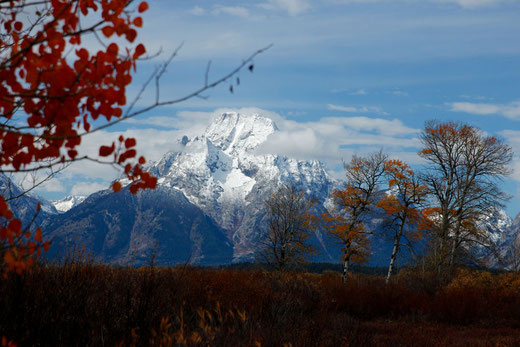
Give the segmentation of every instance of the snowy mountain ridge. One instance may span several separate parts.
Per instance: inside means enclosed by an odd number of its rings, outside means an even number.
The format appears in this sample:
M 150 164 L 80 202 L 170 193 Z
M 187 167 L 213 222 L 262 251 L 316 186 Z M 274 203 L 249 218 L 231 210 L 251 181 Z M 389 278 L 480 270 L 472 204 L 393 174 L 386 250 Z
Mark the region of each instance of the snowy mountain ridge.
M 52 204 L 58 212 L 59 213 L 64 213 L 68 211 L 72 208 L 83 202 L 86 198 L 86 196 L 75 195 L 71 195 L 59 200 L 57 200 L 51 201 Z
M 243 114 L 228 111 L 215 119 L 202 134 L 189 138 L 185 136 L 179 141 L 183 150 L 165 153 L 160 160 L 149 164 L 146 169 L 158 179 L 157 189 L 131 195 L 126 187 L 117 195 L 109 189 L 92 194 L 89 198 L 73 196 L 52 202 L 43 202 L 39 218 L 47 238 L 56 240 L 56 245 L 66 245 L 72 238 L 108 262 L 124 264 L 135 258 L 144 262 L 153 253 L 154 245 L 159 245 L 160 258 L 166 263 L 186 261 L 213 264 L 251 260 L 265 232 L 264 201 L 282 184 L 292 184 L 318 200 L 316 213 L 321 215 L 332 191 L 340 184 L 330 176 L 323 164 L 315 160 L 299 160 L 262 152 L 271 135 L 280 131 L 272 120 L 257 114 Z M 507 258 L 512 242 L 518 242 L 520 227 L 520 214 L 513 222 L 503 210 L 495 209 L 483 223 L 491 239 L 499 247 L 502 257 Z M 312 239 L 320 254 L 311 261 L 339 261 L 340 255 L 337 243 L 317 230 Z M 375 237 L 372 245 L 373 255 L 369 264 L 379 266 L 387 264 L 390 249 L 387 243 Z M 17 201 L 17 215 L 27 222 L 35 215 L 37 201 L 29 194 Z M 381 227 L 381 216 L 372 215 L 367 218 L 367 227 L 376 231 Z M 4 197 L 12 188 L 10 179 L 0 177 Z M 17 191 L 11 191 L 10 195 L 18 195 Z
M 148 170 L 158 178 L 158 189 L 178 189 L 194 204 L 215 220 L 218 225 L 228 231 L 228 236 L 235 246 L 235 256 L 239 258 L 252 252 L 251 248 L 261 223 L 263 201 L 282 183 L 294 184 L 324 202 L 337 183 L 327 172 L 322 163 L 314 160 L 306 161 L 293 159 L 273 154 L 261 154 L 256 150 L 267 141 L 269 136 L 279 130 L 271 119 L 255 114 L 242 114 L 235 112 L 226 112 L 215 119 L 206 129 L 205 133 L 190 139 L 183 138 L 184 148 L 182 152 L 172 152 L 165 154 L 161 160 L 151 165 Z

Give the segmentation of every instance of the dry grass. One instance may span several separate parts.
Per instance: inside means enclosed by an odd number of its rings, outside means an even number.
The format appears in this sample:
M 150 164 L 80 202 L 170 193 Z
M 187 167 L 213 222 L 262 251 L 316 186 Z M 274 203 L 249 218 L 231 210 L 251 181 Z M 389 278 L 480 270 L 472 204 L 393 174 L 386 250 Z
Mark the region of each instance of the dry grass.
M 458 276 L 445 286 L 410 273 L 402 273 L 388 288 L 381 277 L 356 275 L 344 286 L 338 274 L 328 273 L 324 275 L 275 273 L 247 270 L 224 270 L 193 268 L 164 268 L 160 267 L 122 268 L 72 262 L 66 264 L 36 267 L 32 272 L 0 280 L 0 334 L 22 345 L 74 346 L 155 345 L 250 345 L 279 346 L 285 344 L 296 346 L 362 346 L 371 345 L 394 346 L 520 345 L 520 275 L 511 274 L 493 275 L 483 272 L 461 271 Z

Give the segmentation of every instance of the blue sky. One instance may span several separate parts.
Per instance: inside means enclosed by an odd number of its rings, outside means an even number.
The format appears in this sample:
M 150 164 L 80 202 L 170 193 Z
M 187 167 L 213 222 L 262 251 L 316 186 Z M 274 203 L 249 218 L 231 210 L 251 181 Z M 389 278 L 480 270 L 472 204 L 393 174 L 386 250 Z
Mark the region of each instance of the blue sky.
M 207 1 L 179 1 L 153 0 L 144 18 L 144 26 L 137 39 L 147 46 L 149 52 L 164 51 L 158 58 L 140 63 L 129 95 L 130 99 L 149 73 L 179 45 L 185 43 L 161 82 L 161 96 L 166 100 L 181 96 L 203 85 L 207 61 L 212 60 L 210 77 L 217 77 L 231 69 L 256 50 L 272 43 L 273 47 L 255 59 L 255 73 L 244 71 L 239 74 L 241 82 L 230 94 L 228 83 L 209 92 L 206 100 L 198 98 L 166 108 L 161 108 L 105 132 L 95 134 L 82 145 L 86 151 L 95 149 L 95 144 L 123 132 L 138 138 L 138 147 L 149 159 L 156 160 L 167 150 L 174 149 L 179 136 L 201 132 L 213 114 L 226 108 L 255 110 L 275 118 L 283 133 L 265 149 L 293 156 L 322 160 L 341 177 L 340 164 L 354 153 L 363 154 L 381 147 L 393 155 L 416 165 L 421 165 L 416 153 L 420 145 L 416 137 L 428 119 L 464 121 L 506 141 L 515 149 L 515 173 L 504 184 L 504 189 L 514 196 L 506 208 L 512 217 L 520 211 L 520 0 L 323 0 Z M 118 173 L 110 168 L 82 163 L 74 166 L 37 191 L 43 196 L 54 199 L 70 194 L 85 194 L 106 187 Z M 153 101 L 154 95 L 150 89 L 139 103 L 143 106 Z

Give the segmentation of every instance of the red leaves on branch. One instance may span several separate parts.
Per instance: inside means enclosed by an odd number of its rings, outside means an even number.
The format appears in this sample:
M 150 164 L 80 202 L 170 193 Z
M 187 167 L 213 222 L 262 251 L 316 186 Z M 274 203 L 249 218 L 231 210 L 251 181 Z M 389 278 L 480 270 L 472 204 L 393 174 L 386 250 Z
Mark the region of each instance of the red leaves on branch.
M 0 48 L 2 52 L 0 59 L 0 134 L 0 167 L 16 171 L 25 170 L 36 170 L 49 164 L 56 165 L 81 158 L 78 147 L 83 136 L 94 130 L 91 125 L 96 120 L 110 121 L 123 115 L 122 107 L 126 105 L 126 89 L 132 80 L 131 72 L 135 67 L 136 60 L 147 52 L 143 44 L 138 44 L 134 48 L 121 46 L 124 38 L 131 44 L 137 37 L 136 28 L 142 27 L 143 19 L 136 15 L 131 0 L 44 0 L 43 6 L 47 6 L 49 13 L 34 12 L 33 4 L 23 0 L 13 0 L 10 7 L 3 6 L 0 22 Z M 9 243 L 11 248 L 3 254 L 5 264 L 13 270 L 23 269 L 31 254 L 49 248 L 49 243 L 42 243 L 41 231 L 34 234 L 38 247 L 20 241 L 22 226 L 14 217 L 5 199 L 0 198 L 0 216 L 5 219 L 0 234 L 1 240 Z M 124 148 L 116 147 L 115 143 L 99 146 L 99 156 L 125 169 L 125 173 L 132 184 L 132 192 L 153 187 L 156 181 L 139 167 L 146 161 L 137 158 L 135 139 L 126 139 Z M 82 35 L 100 31 L 106 42 L 106 47 L 96 51 L 90 51 L 82 45 Z M 148 9 L 147 2 L 141 2 L 137 9 L 140 14 Z M 36 23 L 32 28 L 22 23 Z M 118 39 L 118 44 L 109 41 Z M 25 120 L 26 124 L 20 124 L 20 120 Z M 95 18 L 102 18 L 97 23 Z
M 135 53 L 134 51 L 133 59 L 136 59 L 140 57 L 140 56 L 146 52 L 144 45 L 140 44 L 136 47 Z
M 125 141 L 125 147 L 127 148 L 134 147 L 136 144 L 136 140 L 133 138 L 127 138 Z
M 104 157 L 111 155 L 114 152 L 115 148 L 115 143 L 111 143 L 113 144 L 110 146 L 101 146 L 99 150 L 99 156 Z
M 138 12 L 141 13 L 147 10 L 148 9 L 148 5 L 147 2 L 143 2 L 145 1 L 141 2 L 138 8 Z

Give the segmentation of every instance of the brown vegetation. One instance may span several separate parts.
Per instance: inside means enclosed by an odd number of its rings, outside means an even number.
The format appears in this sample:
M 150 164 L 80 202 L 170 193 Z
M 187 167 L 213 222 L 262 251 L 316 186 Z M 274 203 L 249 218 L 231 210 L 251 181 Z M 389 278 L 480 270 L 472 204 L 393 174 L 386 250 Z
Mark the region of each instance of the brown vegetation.
M 520 274 L 493 274 L 460 269 L 457 276 L 444 284 L 430 275 L 410 270 L 400 272 L 388 286 L 383 276 L 353 275 L 345 286 L 339 273 L 311 274 L 207 269 L 187 267 L 183 268 L 162 268 L 158 267 L 122 268 L 90 264 L 71 263 L 58 266 L 40 266 L 20 275 L 13 273 L 0 281 L 0 289 L 3 294 L 0 300 L 0 332 L 20 345 L 86 346 L 119 345 L 250 345 L 279 346 L 290 343 L 294 346 L 387 345 L 516 345 L 520 343 Z

